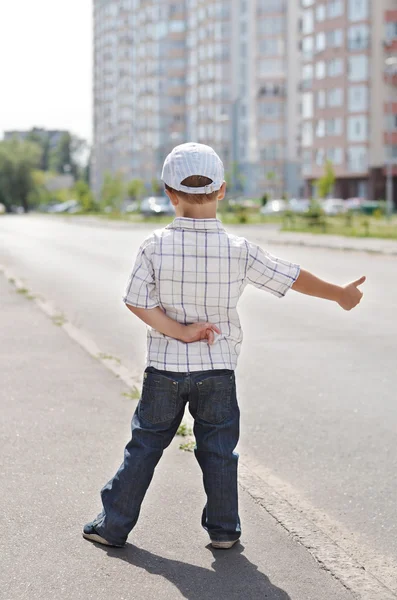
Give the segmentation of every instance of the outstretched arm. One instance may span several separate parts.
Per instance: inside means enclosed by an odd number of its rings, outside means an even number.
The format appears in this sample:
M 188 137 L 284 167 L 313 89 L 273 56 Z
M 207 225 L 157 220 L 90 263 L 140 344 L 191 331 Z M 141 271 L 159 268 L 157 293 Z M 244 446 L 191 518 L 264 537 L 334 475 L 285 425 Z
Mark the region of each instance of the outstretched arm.
M 329 283 L 320 279 L 309 272 L 301 269 L 299 276 L 291 288 L 303 294 L 334 301 L 338 303 L 343 309 L 349 311 L 359 304 L 363 296 L 363 294 L 359 288 L 366 280 L 365 276 L 345 286 L 340 286 Z
M 201 323 L 197 323 L 190 325 L 184 325 L 168 317 L 160 307 L 149 309 L 139 308 L 126 304 L 129 310 L 148 325 L 157 331 L 169 337 L 188 343 L 199 341 L 207 341 L 211 346 L 214 342 L 214 333 L 220 334 L 221 332 L 217 326 L 207 322 Z

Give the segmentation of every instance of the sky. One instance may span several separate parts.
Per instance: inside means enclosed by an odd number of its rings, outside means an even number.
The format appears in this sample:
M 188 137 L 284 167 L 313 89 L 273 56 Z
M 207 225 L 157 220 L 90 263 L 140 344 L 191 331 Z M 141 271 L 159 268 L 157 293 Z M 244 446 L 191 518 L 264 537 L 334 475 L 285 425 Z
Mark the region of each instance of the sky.
M 75 134 L 91 141 L 92 137 L 92 0 L 0 0 L 0 139 L 5 130 L 29 129 L 35 126 L 54 129 L 66 129 Z

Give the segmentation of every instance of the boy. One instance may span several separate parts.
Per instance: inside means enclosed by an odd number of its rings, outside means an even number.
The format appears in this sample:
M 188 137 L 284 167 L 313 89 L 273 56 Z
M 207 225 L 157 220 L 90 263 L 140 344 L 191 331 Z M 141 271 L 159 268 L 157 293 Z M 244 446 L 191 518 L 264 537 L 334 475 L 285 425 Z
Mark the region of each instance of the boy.
M 237 455 L 234 451 L 239 437 L 239 415 L 234 374 L 242 340 L 242 332 L 236 307 L 243 290 L 248 283 L 282 298 L 290 288 L 302 293 L 335 301 L 346 310 L 354 308 L 361 301 L 362 293 L 357 287 L 365 282 L 365 277 L 344 287 L 326 283 L 298 266 L 274 257 L 243 238 L 228 234 L 216 217 L 217 203 L 225 197 L 224 166 L 212 147 L 189 142 L 175 148 L 165 161 L 162 176 L 166 192 L 175 208 L 176 218 L 167 228 L 153 233 L 142 245 L 123 300 L 130 310 L 149 326 L 147 364 L 144 376 L 142 395 L 132 421 L 132 437 L 125 450 L 124 461 L 116 475 L 101 491 L 103 510 L 95 520 L 84 527 L 83 536 L 87 539 L 107 545 L 122 547 L 138 519 L 141 504 L 163 451 L 171 442 L 180 424 L 187 402 L 194 421 L 196 444 L 195 456 L 202 470 L 207 502 L 202 515 L 202 524 L 209 534 L 212 546 L 216 548 L 231 548 L 240 538 L 241 530 L 238 512 L 237 481 Z

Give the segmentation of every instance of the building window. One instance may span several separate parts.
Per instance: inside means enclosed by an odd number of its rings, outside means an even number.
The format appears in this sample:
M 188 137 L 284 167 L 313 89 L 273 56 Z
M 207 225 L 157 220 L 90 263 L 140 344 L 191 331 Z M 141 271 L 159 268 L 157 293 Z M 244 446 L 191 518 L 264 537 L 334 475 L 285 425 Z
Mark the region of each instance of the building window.
M 313 116 L 313 93 L 304 93 L 302 97 L 302 117 L 305 119 L 312 118 Z
M 324 119 L 320 119 L 317 121 L 316 130 L 316 137 L 320 138 L 325 137 L 325 121 Z
M 261 139 L 266 140 L 272 140 L 284 137 L 283 136 L 283 125 L 280 123 L 274 123 L 270 122 L 261 126 L 260 133 Z
M 350 112 L 364 112 L 368 110 L 368 103 L 369 89 L 365 86 L 360 85 L 358 86 L 354 86 L 349 88 L 348 95 L 348 104 Z
M 263 56 L 280 56 L 284 54 L 284 42 L 282 38 L 270 38 L 261 41 L 259 45 L 260 54 Z
M 333 59 L 328 62 L 327 69 L 327 73 L 329 77 L 335 77 L 339 76 L 343 74 L 343 60 L 341 59 Z
M 397 22 L 390 22 L 386 24 L 386 41 L 389 45 L 390 44 L 397 39 Z
M 326 72 L 326 66 L 324 61 L 319 61 L 321 62 L 317 62 L 315 66 L 316 74 L 316 79 L 320 79 L 318 80 L 325 78 Z
M 354 56 L 349 56 L 349 81 L 362 81 L 368 79 L 369 61 L 367 55 L 358 55 Z
M 313 143 L 313 128 L 312 123 L 311 121 L 307 121 L 303 123 L 302 130 L 302 147 L 311 147 Z
M 319 90 L 317 93 L 317 107 L 318 109 L 322 109 L 326 107 L 326 94 L 325 90 Z
M 342 88 L 333 88 L 328 91 L 327 98 L 327 103 L 329 107 L 339 107 L 343 105 L 344 93 Z
M 385 127 L 386 131 L 390 132 L 391 131 L 397 131 L 397 114 L 387 114 L 385 118 Z
M 387 150 L 387 154 L 388 160 L 393 160 L 391 161 L 396 162 L 397 158 L 397 145 L 391 145 L 393 146 L 388 146 Z
M 368 149 L 364 146 L 356 146 L 348 148 L 348 167 L 351 172 L 362 172 L 367 170 L 368 166 Z
M 265 35 L 272 35 L 281 34 L 284 32 L 286 25 L 285 16 L 275 16 L 270 19 L 268 18 L 261 19 L 258 24 L 258 33 Z
M 257 11 L 259 15 L 262 14 L 274 12 L 279 12 L 283 11 L 286 7 L 286 0 L 258 0 Z
M 314 38 L 311 36 L 304 38 L 302 44 L 303 59 L 306 61 L 312 60 L 313 56 L 314 44 Z
M 260 102 L 258 109 L 258 113 L 261 118 L 271 120 L 279 120 L 283 118 L 285 109 L 285 104 L 282 102 Z
M 369 26 L 365 24 L 360 25 L 356 25 L 349 28 L 348 37 L 348 44 L 350 50 L 363 50 L 369 47 L 370 33 Z
M 324 165 L 325 159 L 325 150 L 322 148 L 321 148 L 316 151 L 315 160 L 316 164 L 318 167 L 322 167 Z
M 285 88 L 283 84 L 269 82 L 264 85 L 259 89 L 258 96 L 260 97 L 265 96 L 269 96 L 284 97 L 285 95 Z
M 314 28 L 314 15 L 313 10 L 308 10 L 303 13 L 302 22 L 302 32 L 304 35 L 312 33 Z
M 333 165 L 341 165 L 343 162 L 344 157 L 343 150 L 342 148 L 338 147 L 336 148 L 331 148 L 327 150 L 327 159 L 333 163 Z
M 281 160 L 283 157 L 283 145 L 275 143 L 274 144 L 268 145 L 260 151 L 261 155 L 261 159 L 265 161 L 270 161 Z
M 259 65 L 259 73 L 261 76 L 276 75 L 282 75 L 285 70 L 285 62 L 281 59 L 275 58 L 273 59 L 264 59 L 260 60 Z M 244 75 L 246 74 L 247 70 L 244 66 Z
M 310 150 L 304 150 L 302 154 L 303 174 L 306 175 L 310 174 L 312 170 L 312 151 Z
M 313 80 L 313 65 L 305 65 L 302 70 L 302 82 L 304 87 L 307 87 L 311 85 Z
M 330 19 L 338 17 L 343 15 L 344 11 L 344 4 L 343 0 L 328 0 L 327 9 L 327 15 Z
M 316 7 L 316 18 L 317 22 L 323 22 L 326 18 L 326 8 L 325 4 L 321 4 Z
M 348 9 L 348 13 L 350 21 L 356 21 L 367 20 L 369 16 L 369 0 L 349 0 Z
M 360 142 L 368 140 L 368 120 L 366 116 L 357 116 L 353 117 L 348 117 L 348 140 L 352 142 Z
M 169 24 L 169 28 L 170 32 L 178 33 L 183 32 L 186 30 L 186 22 L 183 20 L 171 20 Z
M 316 52 L 321 52 L 325 50 L 326 46 L 326 34 L 323 32 L 321 32 L 316 35 Z
M 342 135 L 343 125 L 343 120 L 340 118 L 331 118 L 333 119 L 328 119 L 326 122 L 326 134 L 330 136 L 338 136 Z
M 338 48 L 343 46 L 344 44 L 344 33 L 342 29 L 338 29 L 330 31 L 327 34 L 327 46 L 333 48 Z

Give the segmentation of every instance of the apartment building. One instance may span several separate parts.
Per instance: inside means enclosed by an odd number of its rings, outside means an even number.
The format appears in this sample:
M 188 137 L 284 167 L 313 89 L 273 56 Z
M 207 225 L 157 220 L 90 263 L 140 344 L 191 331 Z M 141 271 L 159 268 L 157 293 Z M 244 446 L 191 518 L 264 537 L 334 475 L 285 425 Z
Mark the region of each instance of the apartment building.
M 301 103 L 301 132 L 300 139 L 303 174 L 308 195 L 313 191 L 313 183 L 322 174 L 325 161 L 329 160 L 333 163 L 337 178 L 335 193 L 338 197 L 364 197 L 378 199 L 386 197 L 386 164 L 391 157 L 397 158 L 397 96 L 396 77 L 386 71 L 386 59 L 396 53 L 397 28 L 397 0 L 302 0 L 301 41 L 302 64 L 300 90 Z
M 131 164 L 134 158 L 132 143 L 134 132 L 134 63 L 133 59 L 136 16 L 133 9 L 135 4 L 133 0 L 94 0 L 94 87 L 93 91 L 94 105 L 93 137 L 94 141 L 91 166 L 91 181 L 94 192 L 99 195 L 104 175 L 108 171 L 112 173 L 120 172 L 127 179 L 131 172 Z
M 230 184 L 236 193 L 258 196 L 270 188 L 273 194 L 280 195 L 286 191 L 295 196 L 299 187 L 298 136 L 298 84 L 299 80 L 298 29 L 299 3 L 283 0 L 185 0 L 177 2 L 166 0 L 94 0 L 95 37 L 94 130 L 94 146 L 92 170 L 93 188 L 99 193 L 105 171 L 120 172 L 127 179 L 142 177 L 149 188 L 152 178 L 158 179 L 164 157 L 174 145 L 192 139 L 214 146 L 225 162 Z
M 4 131 L 4 140 L 9 140 L 16 139 L 22 141 L 24 141 L 35 136 L 38 139 L 48 140 L 49 149 L 55 149 L 58 145 L 62 138 L 62 136 L 69 133 L 68 131 L 60 130 L 48 130 L 40 128 L 34 128 L 30 130 L 22 130 Z

